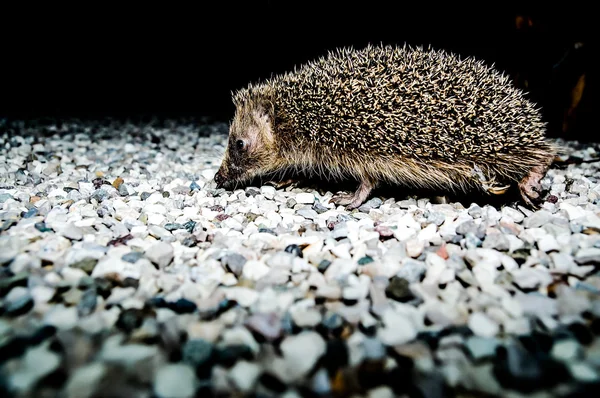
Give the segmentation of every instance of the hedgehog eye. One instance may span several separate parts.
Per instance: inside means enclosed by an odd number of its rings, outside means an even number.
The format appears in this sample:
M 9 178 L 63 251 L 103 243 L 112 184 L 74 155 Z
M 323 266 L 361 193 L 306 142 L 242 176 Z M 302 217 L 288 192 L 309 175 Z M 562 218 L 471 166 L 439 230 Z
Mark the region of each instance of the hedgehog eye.
M 243 140 L 237 140 L 235 144 L 237 149 L 240 150 L 241 150 L 245 149 L 246 145 L 246 142 Z

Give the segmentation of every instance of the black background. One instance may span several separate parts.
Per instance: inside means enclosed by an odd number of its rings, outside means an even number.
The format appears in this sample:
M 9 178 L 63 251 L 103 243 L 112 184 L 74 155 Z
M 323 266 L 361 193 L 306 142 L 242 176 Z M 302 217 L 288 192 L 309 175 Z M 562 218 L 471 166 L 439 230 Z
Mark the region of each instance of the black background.
M 587 90 L 580 107 L 577 125 L 569 131 L 583 136 L 590 125 L 595 79 L 589 55 L 594 24 L 592 9 L 573 3 L 539 7 L 499 3 L 447 4 L 370 1 L 364 2 L 314 1 L 292 2 L 258 0 L 243 2 L 200 2 L 183 7 L 167 6 L 128 8 L 87 3 L 56 8 L 37 6 L 18 10 L 2 9 L 0 114 L 13 118 L 130 116 L 151 115 L 162 117 L 181 116 L 213 116 L 226 121 L 232 117 L 231 92 L 249 83 L 290 69 L 340 46 L 361 47 L 369 43 L 428 45 L 453 51 L 465 56 L 476 56 L 510 74 L 520 85 L 526 78 L 530 97 L 543 107 L 553 135 L 560 135 L 562 115 L 577 76 L 587 70 Z M 515 19 L 520 14 L 532 18 L 534 29 L 516 30 Z M 584 50 L 559 62 L 578 40 L 585 43 Z

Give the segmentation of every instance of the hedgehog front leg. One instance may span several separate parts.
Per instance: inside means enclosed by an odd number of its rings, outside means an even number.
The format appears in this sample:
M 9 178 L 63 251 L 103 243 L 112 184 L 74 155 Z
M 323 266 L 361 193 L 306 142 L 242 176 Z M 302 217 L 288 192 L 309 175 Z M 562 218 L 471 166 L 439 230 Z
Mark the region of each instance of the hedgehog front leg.
M 276 188 L 277 189 L 282 189 L 286 188 L 291 185 L 298 182 L 296 179 L 286 179 L 288 180 L 280 181 L 270 180 L 266 182 L 265 181 L 265 185 L 270 185 Z
M 350 210 L 357 208 L 364 203 L 376 185 L 370 180 L 365 179 L 360 182 L 358 189 L 352 194 L 339 194 L 335 195 L 330 199 L 329 203 L 333 203 L 337 205 L 347 205 L 347 209 Z

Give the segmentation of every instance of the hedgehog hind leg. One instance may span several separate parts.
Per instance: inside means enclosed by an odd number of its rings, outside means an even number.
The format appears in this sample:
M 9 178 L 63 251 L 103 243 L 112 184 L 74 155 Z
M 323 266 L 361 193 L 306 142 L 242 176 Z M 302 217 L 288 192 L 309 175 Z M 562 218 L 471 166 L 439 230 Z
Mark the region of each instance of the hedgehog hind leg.
M 354 193 L 346 194 L 339 194 L 335 195 L 330 199 L 329 203 L 333 203 L 337 205 L 346 205 L 348 210 L 351 210 L 357 208 L 364 203 L 374 188 L 376 184 L 374 182 L 367 179 L 363 179 L 360 183 L 358 188 Z
M 545 175 L 548 169 L 548 165 L 539 165 L 533 167 L 529 172 L 518 184 L 521 196 L 527 205 L 533 208 L 537 208 L 540 201 L 541 187 L 541 180 Z

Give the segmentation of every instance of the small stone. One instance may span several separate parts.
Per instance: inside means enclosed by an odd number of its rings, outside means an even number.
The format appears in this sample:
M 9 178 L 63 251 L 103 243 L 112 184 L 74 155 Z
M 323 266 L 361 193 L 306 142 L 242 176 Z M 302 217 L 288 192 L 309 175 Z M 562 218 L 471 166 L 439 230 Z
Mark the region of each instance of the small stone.
M 419 257 L 422 253 L 424 249 L 425 245 L 425 241 L 421 239 L 409 239 L 406 243 L 406 251 L 409 257 L 415 258 Z
M 298 193 L 295 197 L 296 202 L 302 204 L 312 204 L 315 200 L 315 196 L 311 193 Z
M 599 375 L 597 370 L 596 370 L 590 365 L 586 363 L 570 363 L 568 366 L 573 379 L 581 383 L 598 383 L 599 379 Z
M 145 254 L 148 259 L 154 263 L 160 268 L 166 267 L 172 260 L 174 255 L 174 251 L 172 245 L 168 243 L 163 242 L 155 243 L 146 250 Z
M 203 339 L 191 339 L 185 342 L 182 349 L 182 361 L 185 363 L 190 365 L 196 369 L 205 365 L 209 365 L 214 358 L 214 353 L 215 353 L 213 344 Z
M 508 238 L 504 234 L 500 233 L 489 233 L 485 238 L 481 246 L 484 248 L 495 249 L 501 251 L 509 251 L 510 245 Z
M 95 289 L 87 289 L 83 294 L 77 306 L 78 314 L 81 318 L 89 315 L 94 312 L 97 304 L 97 295 Z
M 365 265 L 374 262 L 373 258 L 369 256 L 365 256 L 361 258 L 357 261 L 358 265 Z
M 182 229 L 184 229 L 184 227 L 182 224 L 174 223 L 168 223 L 164 225 L 164 229 L 165 229 L 168 231 L 172 231 Z
M 311 390 L 318 396 L 326 396 L 331 393 L 331 383 L 328 374 L 327 370 L 321 367 L 314 375 L 312 379 L 311 386 Z
M 335 332 L 339 331 L 340 333 L 344 324 L 344 320 L 339 314 L 335 313 L 327 313 L 323 318 L 321 323 L 327 330 L 331 332 Z
M 554 358 L 560 361 L 567 362 L 575 360 L 581 357 L 583 353 L 583 350 L 581 346 L 576 340 L 569 339 L 566 339 L 555 342 L 552 347 L 551 354 Z
M 127 184 L 123 184 L 118 187 L 118 191 L 121 196 L 127 196 L 129 195 L 129 191 L 128 186 Z
M 133 264 L 135 263 L 144 256 L 144 253 L 135 251 L 133 251 L 123 255 L 121 258 L 123 261 L 128 262 Z
M 290 253 L 296 256 L 301 258 L 303 257 L 303 253 L 301 248 L 298 245 L 294 244 L 290 244 L 292 245 L 288 245 L 285 249 L 285 253 L 286 252 Z
M 259 261 L 252 260 L 245 263 L 243 267 L 242 276 L 249 280 L 256 281 L 260 281 L 264 277 L 271 272 L 271 268 Z
M 520 268 L 514 270 L 511 272 L 514 277 L 514 283 L 518 285 L 522 289 L 536 289 L 540 286 L 548 286 L 552 281 L 552 277 L 545 267 L 543 270 L 538 268 Z
M 261 367 L 255 363 L 249 362 L 245 360 L 240 360 L 233 366 L 229 372 L 229 378 L 236 388 L 238 390 L 245 394 L 249 394 L 252 390 L 261 373 Z
M 401 345 L 409 342 L 413 340 L 417 337 L 417 330 L 411 320 L 390 308 L 386 308 L 381 315 L 384 327 L 378 329 L 377 336 L 383 343 L 389 346 Z
M 489 338 L 494 337 L 498 334 L 499 330 L 499 326 L 496 322 L 491 319 L 486 315 L 480 312 L 473 312 L 469 318 L 468 325 L 475 335 L 482 337 L 487 337 Z
M 328 211 L 329 209 L 316 200 L 312 208 L 314 210 L 319 214 L 322 214 Z
M 505 206 L 506 207 L 503 207 L 501 212 L 503 216 L 507 217 L 516 223 L 521 223 L 524 219 L 525 217 L 522 212 L 519 211 L 513 208 Z
M 69 223 L 64 226 L 64 227 L 59 229 L 58 233 L 63 236 L 69 239 L 74 240 L 80 240 L 83 238 L 83 234 L 82 229 L 74 225 Z
M 255 303 L 259 296 L 259 294 L 256 290 L 241 286 L 236 286 L 225 289 L 225 294 L 228 300 L 234 300 L 238 303 L 243 307 L 248 307 Z
M 264 195 L 265 198 L 268 199 L 272 200 L 274 197 L 276 192 L 276 188 L 272 186 L 268 185 L 264 185 L 260 187 L 261 194 Z
M 245 326 L 252 331 L 259 334 L 267 340 L 272 341 L 278 339 L 282 333 L 281 318 L 276 314 L 272 313 L 266 314 L 260 312 L 249 317 L 245 322 Z
M 498 341 L 496 339 L 478 336 L 476 335 L 468 338 L 465 344 L 467 351 L 473 360 L 477 361 L 489 358 L 493 358 L 496 353 L 496 349 L 498 345 Z
M 383 203 L 383 202 L 380 198 L 376 197 L 374 197 L 361 205 L 358 209 L 360 211 L 366 213 L 374 209 L 378 209 Z
M 540 239 L 537 243 L 539 250 L 540 250 L 547 253 L 553 251 L 559 251 L 560 249 L 560 245 L 556 239 L 556 238 L 551 235 L 546 235 Z
M 388 285 L 385 290 L 386 296 L 400 302 L 405 302 L 409 301 L 414 298 L 409 286 L 411 284 L 407 280 L 401 277 L 395 276 L 391 278 L 391 279 Z
M 138 328 L 142 325 L 143 319 L 144 314 L 142 310 L 134 308 L 129 308 L 121 311 L 117 320 L 115 326 L 126 333 L 130 333 L 134 330 Z
M 34 227 L 41 232 L 48 232 L 52 231 L 52 229 L 46 226 L 47 225 L 43 222 L 39 222 L 34 224 Z
M 240 254 L 236 253 L 230 253 L 226 255 L 221 259 L 222 264 L 231 272 L 238 277 L 242 274 L 245 265 L 247 261 L 245 257 Z
M 92 193 L 91 198 L 96 200 L 97 202 L 101 202 L 106 199 L 109 195 L 107 191 L 103 189 L 98 189 Z
M 33 307 L 34 303 L 33 299 L 27 288 L 22 287 L 14 287 L 5 298 L 4 309 L 4 314 L 10 317 L 15 317 L 23 315 L 30 311 Z
M 21 216 L 26 219 L 31 218 L 35 216 L 39 213 L 38 209 L 34 207 L 33 207 L 26 212 Z
M 393 230 L 390 228 L 386 226 L 382 225 L 377 225 L 379 226 L 375 227 L 375 231 L 379 233 L 380 237 L 385 238 L 391 238 L 394 234 Z
M 280 344 L 280 349 L 283 355 L 285 361 L 287 377 L 291 380 L 298 380 L 303 377 L 311 370 L 318 360 L 326 352 L 326 344 L 322 337 L 317 333 L 313 331 L 303 331 L 296 335 L 286 337 Z
M 158 370 L 154 378 L 154 392 L 158 398 L 190 398 L 196 396 L 197 380 L 194 370 L 190 366 L 182 364 L 168 364 Z
M 587 248 L 583 248 L 577 251 L 575 255 L 575 261 L 579 264 L 597 263 L 596 264 L 600 263 L 600 248 L 592 247 Z
M 312 209 L 310 208 L 304 208 L 297 210 L 296 214 L 300 216 L 310 220 L 314 220 L 318 218 L 318 213 Z
M 376 338 L 369 337 L 364 339 L 362 344 L 364 350 L 365 358 L 369 360 L 383 360 L 386 356 L 386 348 L 384 344 Z
M 196 225 L 196 222 L 191 220 L 182 225 L 189 233 L 193 233 Z
M 569 219 L 570 220 L 576 220 L 580 218 L 585 217 L 586 213 L 581 207 L 572 205 L 573 204 L 566 203 L 564 202 L 559 205 L 560 209 L 565 211 L 566 212 Z
M 552 214 L 546 210 L 538 210 L 526 218 L 523 222 L 523 226 L 526 228 L 538 228 L 550 222 L 552 218 Z
M 317 309 L 313 308 L 299 308 L 295 310 L 290 311 L 294 324 L 301 328 L 311 328 L 315 326 L 321 322 L 322 318 L 321 314 Z
M 0 196 L 0 204 L 4 203 L 8 200 L 10 199 L 14 199 L 13 196 L 7 193 L 1 193 Z
M 68 379 L 66 387 L 66 396 L 84 398 L 92 398 L 97 391 L 98 387 L 105 376 L 107 372 L 106 366 L 102 363 L 94 362 L 95 363 L 86 364 L 74 370 L 72 376 Z
M 327 260 L 322 260 L 317 267 L 317 269 L 320 271 L 318 272 L 324 273 L 331 264 L 331 261 Z
M 478 205 L 476 204 L 472 204 L 470 208 L 468 210 L 468 214 L 474 218 L 481 218 L 483 212 L 482 208 Z
M 414 283 L 419 282 L 426 271 L 427 267 L 424 262 L 414 260 L 410 260 L 404 262 L 396 274 L 397 277 L 404 279 L 410 283 Z
M 193 302 L 189 300 L 184 298 L 181 298 L 174 302 L 175 303 L 170 303 L 169 308 L 175 312 L 175 313 L 182 314 L 192 313 L 196 311 L 197 307 L 197 305 Z
M 79 269 L 84 271 L 85 272 L 89 275 L 91 275 L 95 267 L 98 262 L 98 259 L 94 258 L 86 258 L 84 259 L 76 262 L 70 265 L 71 268 Z

